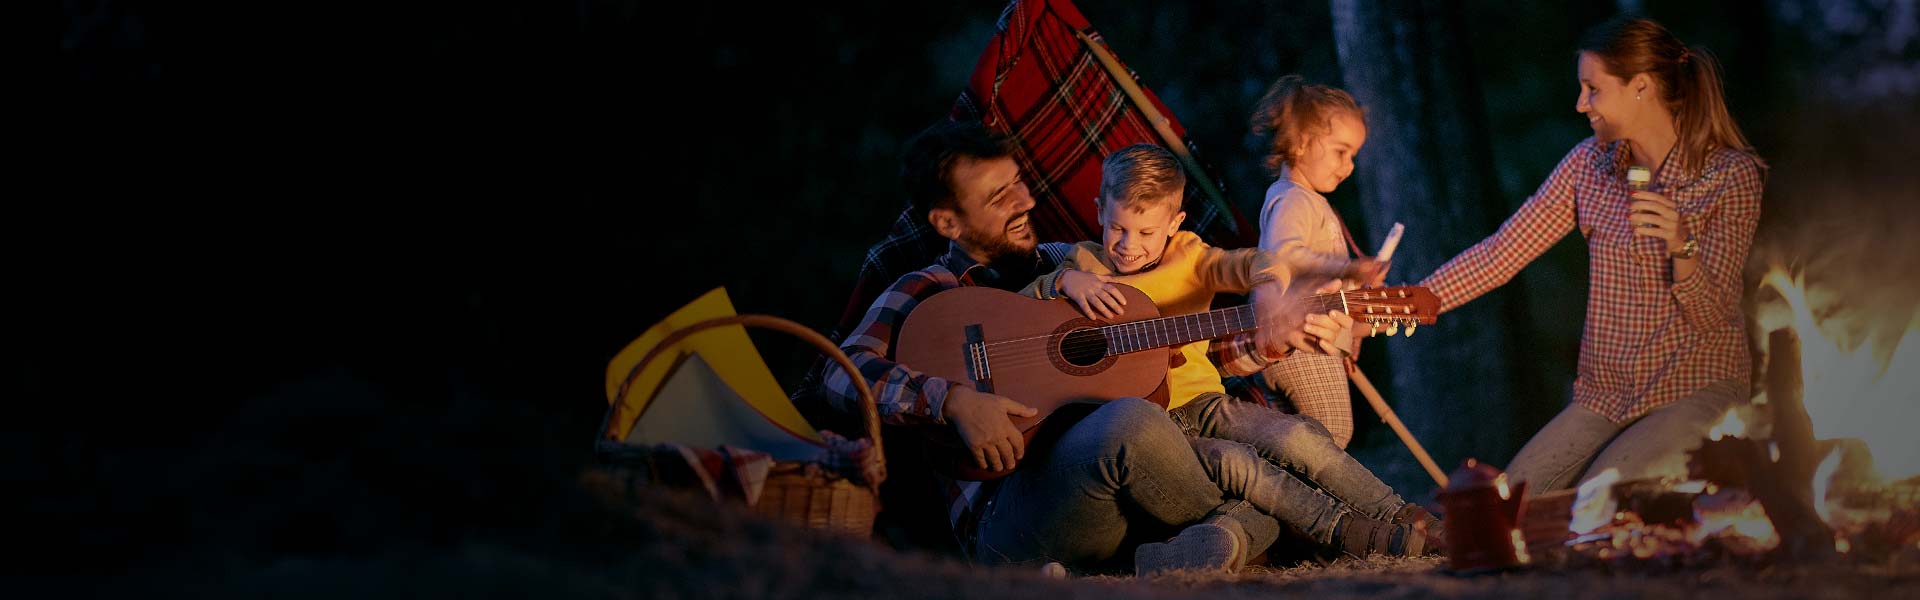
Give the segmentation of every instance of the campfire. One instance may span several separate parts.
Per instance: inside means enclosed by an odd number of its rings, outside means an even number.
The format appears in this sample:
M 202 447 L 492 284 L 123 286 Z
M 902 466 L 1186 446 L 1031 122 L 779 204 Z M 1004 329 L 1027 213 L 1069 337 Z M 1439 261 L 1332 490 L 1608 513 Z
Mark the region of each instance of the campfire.
M 1624 480 L 1611 469 L 1573 489 L 1532 498 L 1523 527 L 1531 554 L 1569 565 L 1635 568 L 1737 563 L 1760 565 L 1790 562 L 1913 560 L 1920 557 L 1920 436 L 1909 430 L 1920 420 L 1920 354 L 1907 343 L 1920 328 L 1920 313 L 1905 316 L 1905 331 L 1868 336 L 1858 316 L 1841 308 L 1835 295 L 1805 289 L 1802 281 L 1777 268 L 1763 280 L 1780 298 L 1761 307 L 1759 335 L 1765 356 L 1765 384 L 1750 406 L 1732 408 L 1688 458 L 1685 479 Z

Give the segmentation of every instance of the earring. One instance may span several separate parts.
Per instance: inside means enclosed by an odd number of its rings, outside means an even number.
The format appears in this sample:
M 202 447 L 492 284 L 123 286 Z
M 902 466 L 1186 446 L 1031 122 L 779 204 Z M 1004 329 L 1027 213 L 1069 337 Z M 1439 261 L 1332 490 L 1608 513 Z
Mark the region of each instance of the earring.
M 1642 95 L 1640 94 L 1636 94 L 1636 100 L 1643 100 Z

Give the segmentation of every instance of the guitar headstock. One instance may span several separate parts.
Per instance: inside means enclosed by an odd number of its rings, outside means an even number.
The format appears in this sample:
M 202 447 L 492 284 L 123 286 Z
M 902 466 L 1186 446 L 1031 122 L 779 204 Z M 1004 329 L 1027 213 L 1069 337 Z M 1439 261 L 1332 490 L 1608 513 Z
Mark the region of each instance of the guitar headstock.
M 1411 336 L 1418 325 L 1430 325 L 1436 322 L 1440 304 L 1439 300 L 1426 288 L 1418 286 L 1398 286 L 1383 288 L 1365 288 L 1342 292 L 1347 312 L 1357 324 L 1365 324 L 1373 334 L 1384 330 L 1390 336 L 1400 332 L 1402 325 L 1406 326 L 1406 335 Z

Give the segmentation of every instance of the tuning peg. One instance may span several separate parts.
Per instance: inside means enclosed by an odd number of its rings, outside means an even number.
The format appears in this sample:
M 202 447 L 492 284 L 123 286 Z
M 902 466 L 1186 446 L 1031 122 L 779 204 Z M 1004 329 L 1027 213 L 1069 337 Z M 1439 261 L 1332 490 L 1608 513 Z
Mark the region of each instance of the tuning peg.
M 1369 337 L 1377 336 L 1379 329 L 1379 325 L 1380 325 L 1378 321 L 1369 321 L 1369 325 L 1370 329 L 1369 333 Z
M 1400 324 L 1398 320 L 1389 322 L 1387 329 L 1387 335 L 1390 337 L 1399 333 L 1400 329 Z
M 1406 330 L 1406 337 L 1411 337 L 1414 333 L 1417 328 L 1418 324 L 1417 320 L 1408 320 Z

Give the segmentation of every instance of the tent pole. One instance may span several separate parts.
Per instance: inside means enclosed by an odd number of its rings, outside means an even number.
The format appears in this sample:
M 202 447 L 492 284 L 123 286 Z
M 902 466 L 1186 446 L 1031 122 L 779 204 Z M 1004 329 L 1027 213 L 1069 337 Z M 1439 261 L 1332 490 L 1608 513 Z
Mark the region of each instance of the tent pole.
M 1179 137 L 1172 131 L 1168 121 L 1146 97 L 1135 81 L 1106 49 L 1084 31 L 1075 31 L 1076 36 L 1086 45 L 1103 66 L 1115 83 L 1126 95 L 1152 126 L 1169 150 L 1177 157 L 1207 195 L 1225 221 L 1230 232 L 1238 234 L 1238 223 L 1234 212 L 1213 183 L 1190 153 Z

